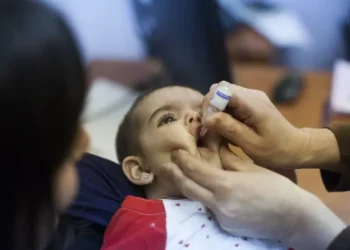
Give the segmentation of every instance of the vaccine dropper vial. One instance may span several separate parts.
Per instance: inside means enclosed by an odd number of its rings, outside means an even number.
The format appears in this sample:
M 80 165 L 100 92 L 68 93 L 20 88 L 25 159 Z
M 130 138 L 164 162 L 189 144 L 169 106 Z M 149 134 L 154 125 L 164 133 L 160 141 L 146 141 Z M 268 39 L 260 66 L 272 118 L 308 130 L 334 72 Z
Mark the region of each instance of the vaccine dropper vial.
M 232 84 L 231 84 L 227 82 L 223 81 L 218 84 L 218 85 L 215 91 L 214 95 L 211 100 L 207 110 L 205 114 L 204 115 L 203 120 L 204 120 L 209 116 L 217 112 L 221 112 L 224 111 L 232 95 L 233 91 Z M 204 136 L 207 131 L 208 130 L 203 127 L 201 130 L 200 137 Z

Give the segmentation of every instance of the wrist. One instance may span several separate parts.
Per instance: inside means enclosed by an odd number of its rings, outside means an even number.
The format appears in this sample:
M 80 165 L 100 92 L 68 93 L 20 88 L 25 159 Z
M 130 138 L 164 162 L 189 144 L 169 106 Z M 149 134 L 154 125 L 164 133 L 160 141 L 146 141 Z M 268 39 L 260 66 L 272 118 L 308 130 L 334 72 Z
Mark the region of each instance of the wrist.
M 311 249 L 326 250 L 337 236 L 346 228 L 346 224 L 342 221 L 320 200 L 315 196 L 309 193 L 305 192 L 304 199 L 304 203 L 301 198 L 300 206 L 300 212 L 295 224 L 296 226 L 287 241 L 289 245 L 297 249 Z
M 332 171 L 340 171 L 339 164 L 340 166 L 340 154 L 336 138 L 332 131 L 328 129 L 321 129 L 303 128 L 298 130 L 298 137 L 302 139 L 298 149 L 296 149 L 298 153 L 296 154 L 297 158 L 296 167 L 299 168 L 317 168 L 326 169 Z

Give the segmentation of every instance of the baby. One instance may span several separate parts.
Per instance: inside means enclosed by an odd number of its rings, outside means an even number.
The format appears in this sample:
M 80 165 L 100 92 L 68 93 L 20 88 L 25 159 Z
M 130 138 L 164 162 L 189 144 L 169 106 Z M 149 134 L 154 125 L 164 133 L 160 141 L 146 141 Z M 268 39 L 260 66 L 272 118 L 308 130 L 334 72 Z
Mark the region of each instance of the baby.
M 291 249 L 279 242 L 232 236 L 224 232 L 215 221 L 211 213 L 199 202 L 185 199 L 175 185 L 167 180 L 160 172 L 163 164 L 170 161 L 172 151 L 178 149 L 184 149 L 194 154 L 198 153 L 199 134 L 201 127 L 201 107 L 203 95 L 197 91 L 186 87 L 176 86 L 171 86 L 154 90 L 140 97 L 131 108 L 125 117 L 119 129 L 116 141 L 118 157 L 127 178 L 134 184 L 144 186 L 147 199 L 128 196 L 122 206 L 113 217 L 107 229 L 104 237 L 103 250 L 155 250 L 196 249 L 200 250 L 213 249 L 259 249 L 286 250 Z

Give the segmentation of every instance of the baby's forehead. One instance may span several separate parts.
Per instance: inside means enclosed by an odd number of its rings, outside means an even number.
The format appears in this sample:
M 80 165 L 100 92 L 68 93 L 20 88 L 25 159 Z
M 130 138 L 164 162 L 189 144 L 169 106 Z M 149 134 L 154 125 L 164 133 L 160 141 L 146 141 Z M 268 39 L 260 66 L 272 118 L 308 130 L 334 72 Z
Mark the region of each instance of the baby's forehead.
M 203 95 L 199 92 L 190 88 L 177 86 L 169 86 L 171 87 L 166 87 L 155 91 L 150 94 L 143 99 L 139 104 L 136 110 L 135 115 L 139 118 L 143 117 L 145 119 L 150 116 L 153 112 L 159 108 L 166 105 L 181 105 L 189 107 L 199 107 L 201 104 L 203 99 Z

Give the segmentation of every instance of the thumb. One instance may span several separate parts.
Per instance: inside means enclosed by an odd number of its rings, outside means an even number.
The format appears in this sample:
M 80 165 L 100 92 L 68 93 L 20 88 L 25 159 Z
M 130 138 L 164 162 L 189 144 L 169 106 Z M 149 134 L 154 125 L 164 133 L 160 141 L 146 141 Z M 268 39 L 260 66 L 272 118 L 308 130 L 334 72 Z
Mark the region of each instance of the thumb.
M 244 149 L 246 146 L 250 146 L 257 145 L 259 138 L 255 131 L 251 129 L 247 126 L 234 118 L 230 115 L 226 113 L 221 112 L 217 112 L 210 116 L 204 120 L 204 127 L 216 133 L 221 135 L 228 140 L 234 144 Z
M 228 146 L 222 146 L 220 149 L 220 157 L 222 164 L 222 165 L 225 170 L 238 171 L 251 171 L 255 169 L 255 165 L 250 161 L 244 160 L 239 157 L 232 152 Z

